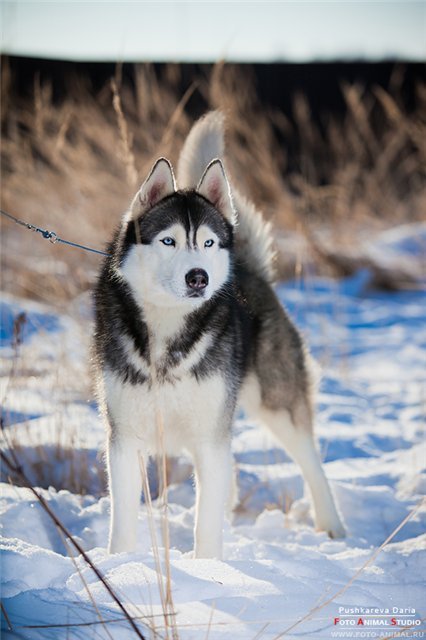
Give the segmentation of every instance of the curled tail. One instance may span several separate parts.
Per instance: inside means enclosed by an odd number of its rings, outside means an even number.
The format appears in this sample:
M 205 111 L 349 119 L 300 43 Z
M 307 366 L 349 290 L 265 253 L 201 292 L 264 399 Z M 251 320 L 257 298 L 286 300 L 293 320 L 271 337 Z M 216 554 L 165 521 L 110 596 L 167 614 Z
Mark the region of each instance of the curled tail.
M 234 203 L 238 216 L 238 221 L 235 231 L 237 261 L 244 264 L 251 270 L 270 283 L 274 281 L 274 265 L 275 255 L 270 223 L 265 221 L 262 215 L 255 207 L 253 203 L 246 198 L 230 183 Z M 223 161 L 225 148 L 224 137 L 224 115 L 218 111 L 212 111 L 196 122 L 192 128 L 185 142 L 180 155 L 177 174 L 177 181 L 180 188 L 196 188 L 202 176 L 207 165 L 214 159 L 219 158 Z

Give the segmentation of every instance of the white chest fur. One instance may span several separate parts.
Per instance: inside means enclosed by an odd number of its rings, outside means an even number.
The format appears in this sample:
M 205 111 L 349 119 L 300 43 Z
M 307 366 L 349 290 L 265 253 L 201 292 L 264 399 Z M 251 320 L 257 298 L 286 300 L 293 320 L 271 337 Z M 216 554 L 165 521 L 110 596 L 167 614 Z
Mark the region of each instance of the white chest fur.
M 211 440 L 221 428 L 221 422 L 226 402 L 226 391 L 224 379 L 217 374 L 198 382 L 191 374 L 186 374 L 174 382 L 156 383 L 152 385 L 134 385 L 124 381 L 113 372 L 106 371 L 104 375 L 105 392 L 112 421 L 112 428 L 122 436 L 137 437 L 141 442 L 141 446 L 151 455 L 162 449 L 162 440 L 167 454 L 177 454 L 184 449 L 191 450 L 197 439 Z
M 205 333 L 185 352 L 179 351 L 180 336 L 191 313 L 197 305 L 189 301 L 172 307 L 153 305 L 144 298 L 145 292 L 132 285 L 133 292 L 143 312 L 143 318 L 148 328 L 151 365 L 139 355 L 130 339 L 125 336 L 120 338 L 128 362 L 150 382 L 135 385 L 123 381 L 123 376 L 109 369 L 103 372 L 103 395 L 107 402 L 112 430 L 121 436 L 137 437 L 147 453 L 154 454 L 164 446 L 168 454 L 177 454 L 183 449 L 193 449 L 194 441 L 202 437 L 208 441 L 221 429 L 226 403 L 226 388 L 224 378 L 213 371 L 208 377 L 197 379 L 192 372 L 193 367 L 201 361 L 214 342 L 214 335 L 210 332 Z M 133 268 L 133 262 L 129 259 L 126 263 L 125 276 L 131 281 L 129 270 Z M 173 343 L 177 346 L 174 352 Z

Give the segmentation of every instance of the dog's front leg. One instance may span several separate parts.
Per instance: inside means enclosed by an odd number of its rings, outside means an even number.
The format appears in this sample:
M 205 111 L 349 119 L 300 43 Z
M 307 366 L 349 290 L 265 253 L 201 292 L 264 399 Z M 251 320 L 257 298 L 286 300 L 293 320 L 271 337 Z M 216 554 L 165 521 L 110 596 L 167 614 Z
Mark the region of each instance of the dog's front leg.
M 194 458 L 196 477 L 196 496 L 195 539 L 194 554 L 195 558 L 222 558 L 223 528 L 224 514 L 229 497 L 232 474 L 232 459 L 230 447 L 230 442 L 227 440 L 220 443 L 205 442 L 197 444 L 197 449 L 194 453 Z
M 134 438 L 111 437 L 108 443 L 108 465 L 109 487 L 111 503 L 111 513 L 109 543 L 109 553 L 115 553 L 135 550 L 137 534 L 137 516 L 141 493 L 142 483 L 138 444 Z

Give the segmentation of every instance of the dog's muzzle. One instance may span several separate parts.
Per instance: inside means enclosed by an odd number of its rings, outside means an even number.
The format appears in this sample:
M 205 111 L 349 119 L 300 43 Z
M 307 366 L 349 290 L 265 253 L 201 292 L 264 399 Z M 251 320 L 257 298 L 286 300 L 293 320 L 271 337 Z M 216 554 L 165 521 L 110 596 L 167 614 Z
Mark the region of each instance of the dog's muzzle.
M 187 286 L 190 291 L 190 295 L 201 295 L 203 291 L 207 286 L 209 282 L 209 278 L 207 272 L 202 269 L 198 268 L 191 269 L 186 275 L 185 279 Z

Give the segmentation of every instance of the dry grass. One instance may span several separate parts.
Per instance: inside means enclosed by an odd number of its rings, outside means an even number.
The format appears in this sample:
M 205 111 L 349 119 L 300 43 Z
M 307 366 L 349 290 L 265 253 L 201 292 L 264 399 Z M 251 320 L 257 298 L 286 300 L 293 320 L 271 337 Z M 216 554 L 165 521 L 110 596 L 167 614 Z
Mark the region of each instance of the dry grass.
M 53 86 L 36 75 L 31 99 L 18 96 L 6 60 L 2 69 L 2 208 L 70 240 L 103 249 L 136 188 L 157 156 L 165 155 L 175 163 L 183 140 L 191 125 L 186 103 L 198 92 L 208 107 L 224 109 L 228 120 L 229 164 L 234 178 L 277 225 L 278 250 L 282 249 L 279 264 L 281 276 L 292 275 L 308 261 L 338 273 L 352 271 L 353 263 L 344 259 L 346 245 L 352 250 L 374 231 L 405 221 L 419 219 L 426 203 L 425 189 L 426 129 L 425 117 L 426 87 L 417 86 L 417 109 L 408 116 L 395 94 L 378 87 L 367 93 L 360 85 L 342 86 L 347 108 L 343 118 L 326 117 L 321 132 L 310 117 L 310 107 L 303 95 L 294 95 L 293 124 L 280 111 L 261 108 L 249 70 L 236 65 L 219 64 L 196 77 L 183 96 L 178 91 L 181 70 L 178 65 L 167 65 L 160 75 L 149 65 L 135 65 L 133 85 L 123 81 L 118 66 L 114 78 L 95 94 L 87 77 L 69 77 L 67 94 L 59 101 L 53 99 Z M 3 288 L 18 295 L 53 301 L 64 301 L 91 287 L 99 264 L 99 257 L 61 246 L 51 246 L 7 221 L 3 225 Z M 285 174 L 287 162 L 285 143 L 288 138 L 297 141 L 295 171 Z M 300 232 L 299 243 L 283 243 L 291 230 Z

